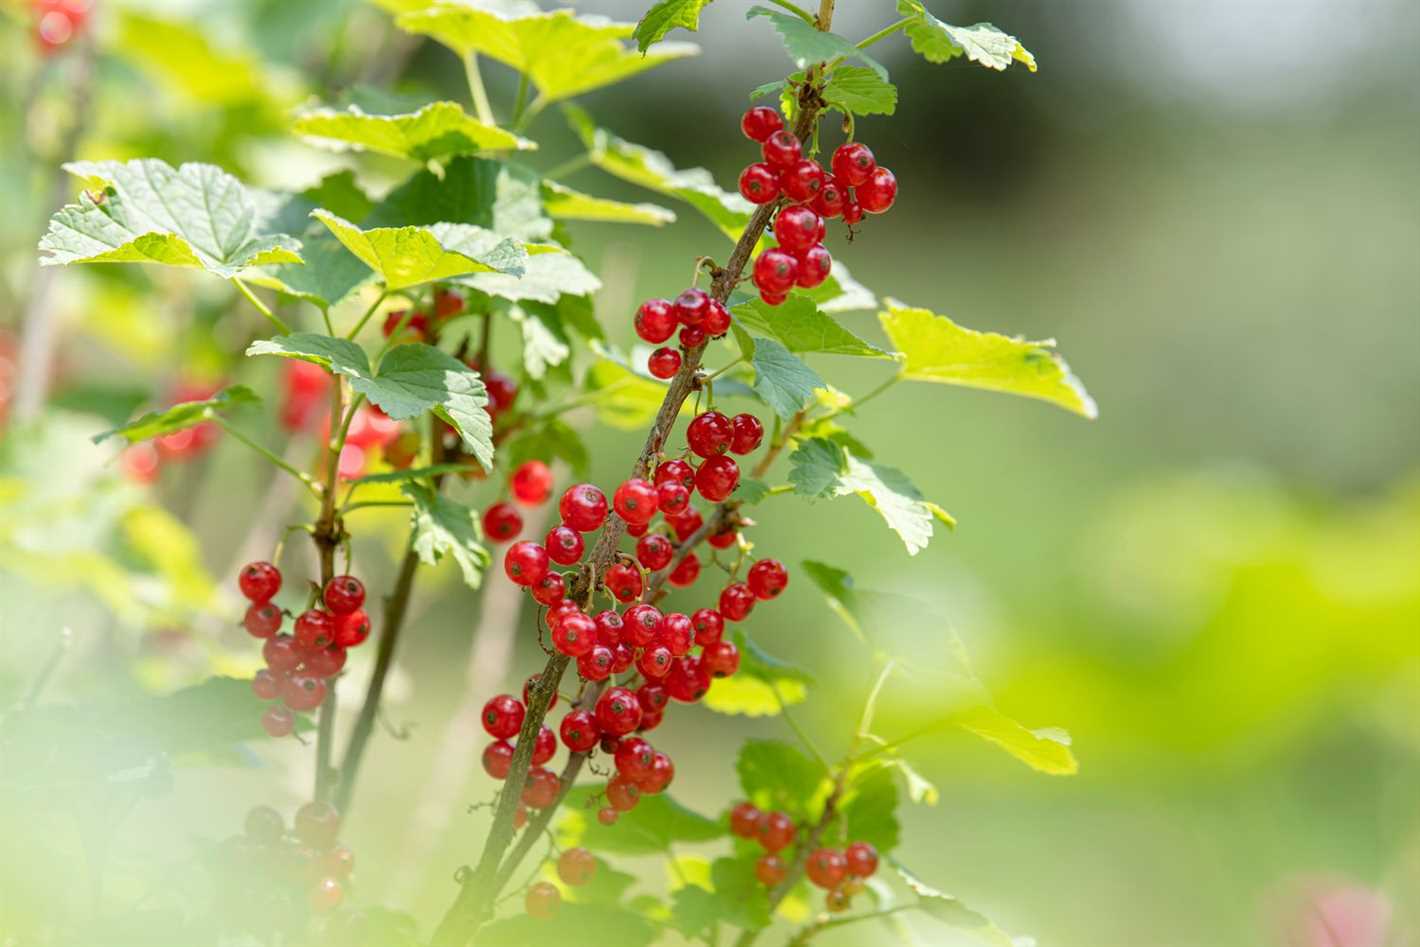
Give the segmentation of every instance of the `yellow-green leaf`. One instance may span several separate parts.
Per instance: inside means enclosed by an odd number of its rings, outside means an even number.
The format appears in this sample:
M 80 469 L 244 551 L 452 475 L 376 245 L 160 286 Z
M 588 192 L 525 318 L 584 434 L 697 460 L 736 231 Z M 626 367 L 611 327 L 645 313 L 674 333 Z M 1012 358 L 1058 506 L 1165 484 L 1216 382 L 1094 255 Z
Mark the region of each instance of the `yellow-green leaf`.
M 248 52 L 215 48 L 203 32 L 188 23 L 161 18 L 129 9 L 119 9 L 118 14 L 118 31 L 111 50 L 151 75 L 166 89 L 175 89 L 202 104 L 224 106 L 257 101 L 266 97 L 265 81 L 257 57 Z
M 664 399 L 667 385 L 638 375 L 622 365 L 609 359 L 602 359 L 592 365 L 586 376 L 587 399 L 595 406 L 600 422 L 624 430 L 642 430 L 655 418 Z
M 293 124 L 294 131 L 324 145 L 370 151 L 421 162 L 453 155 L 492 151 L 536 149 L 536 143 L 493 125 L 485 124 L 470 116 L 455 101 L 432 102 L 414 112 L 388 115 L 367 113 L 355 104 L 341 110 L 323 107 L 306 110 L 297 115 Z
M 712 0 L 662 0 L 652 6 L 637 24 L 634 33 L 639 48 L 643 53 L 653 44 L 659 41 L 671 30 L 678 27 L 697 32 L 701 12 Z
M 557 219 L 617 223 L 643 224 L 658 227 L 675 221 L 676 215 L 668 209 L 651 203 L 629 203 L 588 195 L 556 182 L 544 180 L 542 184 L 543 206 L 548 215 Z
M 914 50 L 931 63 L 943 63 L 964 54 L 968 60 L 997 71 L 1005 71 L 1013 61 L 1022 62 L 1032 73 L 1038 70 L 1032 54 L 1022 46 L 1016 38 L 987 23 L 959 27 L 943 22 L 928 12 L 921 0 L 898 0 L 897 11 L 909 19 L 905 31 Z
M 964 710 L 954 715 L 952 721 L 954 725 L 983 739 L 996 744 L 1008 753 L 1037 771 L 1053 775 L 1075 775 L 1078 771 L 1078 763 L 1071 750 L 1069 733 L 1057 728 L 1030 729 L 992 707 L 981 705 Z
M 395 290 L 471 273 L 493 272 L 520 275 L 525 269 L 530 248 L 473 225 L 440 223 L 429 226 L 383 227 L 367 230 L 319 208 L 311 214 L 323 223 L 342 244 L 376 273 L 388 289 Z
M 890 340 L 903 356 L 902 375 L 908 379 L 999 391 L 1047 401 L 1091 419 L 1097 416 L 1097 406 L 1080 382 L 1071 372 L 1064 359 L 1053 351 L 1054 340 L 1031 341 L 963 328 L 944 316 L 887 299 L 879 318 Z

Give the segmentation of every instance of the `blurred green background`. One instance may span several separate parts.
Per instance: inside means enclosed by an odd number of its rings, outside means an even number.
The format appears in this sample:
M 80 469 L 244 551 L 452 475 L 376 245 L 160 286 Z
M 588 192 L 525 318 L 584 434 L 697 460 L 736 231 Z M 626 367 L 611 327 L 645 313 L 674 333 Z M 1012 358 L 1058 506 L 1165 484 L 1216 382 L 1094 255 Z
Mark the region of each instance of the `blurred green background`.
M 1033 402 L 937 386 L 903 387 L 865 408 L 849 427 L 961 522 L 913 559 L 865 506 L 774 499 L 759 510 L 756 546 L 792 563 L 806 556 L 847 568 L 861 586 L 926 599 L 937 614 L 911 627 L 882 629 L 907 657 L 937 662 L 958 633 L 1002 708 L 1028 725 L 1069 729 L 1082 770 L 1073 778 L 1041 776 L 964 735 L 918 745 L 912 758 L 941 791 L 937 805 L 904 808 L 904 862 L 1012 930 L 1057 947 L 1239 947 L 1280 944 L 1299 891 L 1358 885 L 1381 893 L 1393 911 L 1386 940 L 1335 939 L 1337 947 L 1416 944 L 1420 870 L 1420 119 L 1416 7 L 1406 1 L 1166 4 L 1135 0 L 1051 4 L 933 2 L 953 23 L 989 20 L 1021 37 L 1041 62 L 1039 74 L 925 65 L 896 37 L 879 50 L 902 94 L 898 115 L 859 128 L 903 186 L 896 210 L 835 251 L 873 291 L 947 314 L 968 327 L 1057 340 L 1102 410 L 1093 424 Z M 399 36 L 377 8 L 336 0 L 101 4 L 94 24 L 99 56 L 36 57 L 24 4 L 11 4 L 0 38 L 0 390 L 15 378 L 24 313 L 38 292 L 55 334 L 56 380 L 35 425 L 14 417 L 0 435 L 5 474 L 86 499 L 36 524 L 11 504 L 0 566 L 0 706 L 20 701 L 67 625 L 74 637 L 44 697 L 59 704 L 253 669 L 250 641 L 231 628 L 230 577 L 263 510 L 291 502 L 231 443 L 146 488 L 108 485 L 116 466 L 86 436 L 159 397 L 185 374 L 222 375 L 257 326 L 221 286 L 155 272 L 37 272 L 34 248 L 49 213 L 75 190 L 54 171 L 65 155 L 214 161 L 259 186 L 300 186 L 341 165 L 388 186 L 399 166 L 311 149 L 283 133 L 291 106 L 366 82 L 421 96 L 465 98 L 462 73 L 448 51 Z M 484 603 L 442 571 L 421 585 L 385 717 L 402 740 L 380 732 L 345 835 L 359 862 L 357 898 L 412 911 L 426 927 L 451 898 L 453 871 L 476 854 L 486 819 L 464 808 L 492 793 L 477 766 L 477 706 L 540 665 L 528 618 L 506 637 L 512 596 L 491 584 Z M 164 791 L 137 802 L 100 845 L 116 879 L 106 893 L 89 892 L 96 835 L 61 805 L 0 822 L 0 944 L 32 944 L 34 918 L 84 914 L 93 898 L 131 899 L 200 841 L 231 835 L 256 802 L 293 810 L 309 783 L 309 749 L 261 743 L 219 768 L 176 769 Z M 735 127 L 747 90 L 785 71 L 771 31 L 744 24 L 740 3 L 720 0 L 704 16 L 701 55 L 585 99 L 602 124 L 730 184 L 751 153 Z M 866 687 L 864 651 L 798 575 L 781 601 L 754 616 L 757 639 L 820 678 L 798 716 L 828 749 L 842 748 Z M 636 300 L 679 290 L 695 255 L 724 252 L 723 238 L 688 211 L 668 231 L 574 225 L 576 247 L 605 281 L 598 314 L 623 345 Z M 734 793 L 733 749 L 745 734 L 783 736 L 782 723 L 694 711 L 667 720 L 683 802 L 716 813 Z M 57 548 L 103 530 L 125 537 L 117 565 L 29 555 L 36 531 Z M 363 570 L 388 582 L 400 518 L 376 519 L 358 554 Z M 598 431 L 593 479 L 614 484 L 642 435 Z M 856 38 L 894 19 L 891 3 L 841 4 L 836 30 Z M 572 153 L 573 140 L 551 112 L 535 128 L 543 168 Z M 868 390 L 886 369 L 842 361 L 817 367 L 848 392 Z M 643 200 L 633 189 L 588 169 L 567 180 L 596 193 Z M 851 927 L 823 944 L 897 943 L 897 934 Z M 487 70 L 496 108 L 511 100 L 509 74 Z M 634 20 L 641 9 L 619 1 L 581 9 Z M 857 333 L 881 339 L 866 313 L 845 317 Z M 136 9 L 183 33 L 133 26 Z M 269 366 L 250 365 L 238 377 L 270 386 Z

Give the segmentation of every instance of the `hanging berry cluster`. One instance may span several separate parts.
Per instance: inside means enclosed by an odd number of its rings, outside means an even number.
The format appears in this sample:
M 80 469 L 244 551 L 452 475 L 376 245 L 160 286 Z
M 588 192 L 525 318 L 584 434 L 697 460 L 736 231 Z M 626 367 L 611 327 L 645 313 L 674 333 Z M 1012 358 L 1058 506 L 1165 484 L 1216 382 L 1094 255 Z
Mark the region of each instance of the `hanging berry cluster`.
M 757 205 L 783 201 L 773 221 L 773 233 L 779 246 L 762 251 L 753 263 L 752 278 L 764 303 L 779 306 L 794 287 L 811 288 L 824 283 L 833 268 L 831 255 L 823 245 L 827 219 L 842 217 L 851 228 L 862 221 L 864 213 L 885 213 L 895 201 L 898 183 L 890 170 L 878 165 L 868 146 L 851 141 L 835 150 L 828 175 L 817 161 L 804 156 L 802 142 L 785 126 L 779 113 L 768 107 L 753 107 L 744 113 L 740 127 L 748 139 L 761 143 L 763 161 L 748 164 L 739 177 L 740 194 Z
M 730 330 L 732 316 L 723 304 L 702 290 L 692 287 L 680 294 L 675 300 L 651 299 L 641 305 L 634 318 L 635 331 L 640 338 L 650 344 L 659 345 L 670 339 L 679 329 L 678 340 L 681 351 L 664 346 L 657 349 L 649 356 L 648 369 L 653 376 L 663 379 L 673 377 L 683 364 L 681 352 L 704 344 L 708 338 L 720 338 Z
M 852 897 L 863 889 L 865 880 L 876 872 L 879 858 L 876 848 L 868 842 L 855 841 L 842 850 L 826 847 L 818 847 L 809 852 L 804 862 L 804 870 L 811 882 L 826 891 L 825 907 L 834 912 L 846 910 L 850 906 Z M 781 884 L 788 875 L 788 866 L 779 853 L 797 839 L 799 828 L 787 814 L 777 811 L 764 812 L 750 802 L 741 802 L 730 811 L 730 829 L 735 836 L 758 843 L 766 851 L 755 864 L 756 877 L 764 886 L 772 888 Z
M 312 802 L 299 808 L 289 831 L 279 811 L 267 806 L 257 806 L 249 811 L 244 822 L 243 848 L 259 857 L 249 861 L 249 866 L 264 869 L 262 881 L 279 883 L 280 887 L 304 887 L 309 908 L 318 913 L 327 913 L 336 909 L 343 902 L 354 864 L 354 856 L 350 849 L 337 841 L 341 819 L 333 806 L 322 802 Z
M 322 607 L 310 607 L 295 618 L 292 634 L 280 631 L 288 614 L 272 601 L 282 586 L 282 573 L 270 561 L 251 562 L 241 570 L 238 579 L 239 588 L 250 603 L 242 622 L 249 634 L 264 641 L 262 652 L 266 667 L 258 671 L 251 682 L 254 694 L 264 701 L 279 701 L 263 713 L 262 726 L 274 738 L 291 734 L 297 713 L 315 710 L 325 700 L 328 680 L 340 672 L 346 663 L 347 649 L 358 646 L 368 638 L 372 627 L 363 607 L 366 591 L 360 580 L 350 575 L 334 576 L 321 591 Z

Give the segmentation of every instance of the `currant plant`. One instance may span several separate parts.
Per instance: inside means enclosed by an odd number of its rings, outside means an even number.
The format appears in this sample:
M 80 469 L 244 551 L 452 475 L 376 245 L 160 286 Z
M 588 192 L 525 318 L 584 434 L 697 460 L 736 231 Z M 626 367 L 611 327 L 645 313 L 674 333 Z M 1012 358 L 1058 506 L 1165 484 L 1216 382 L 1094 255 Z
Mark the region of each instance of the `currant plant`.
M 83 193 L 54 216 L 40 247 L 44 264 L 135 263 L 191 269 L 225 281 L 275 332 L 246 346 L 246 356 L 282 362 L 280 425 L 314 435 L 320 447 L 303 467 L 242 429 L 235 417 L 261 400 L 247 385 L 193 393 L 99 437 L 124 441 L 129 469 L 149 471 L 161 456 L 226 434 L 258 453 L 303 490 L 308 515 L 285 532 L 310 541 L 314 569 L 281 568 L 287 540 L 232 578 L 265 666 L 249 683 L 271 738 L 315 731 L 312 796 L 291 822 L 265 806 L 246 815 L 248 845 L 289 854 L 306 896 L 283 937 L 351 938 L 340 909 L 351 895 L 353 853 L 337 841 L 368 749 L 421 567 L 452 560 L 467 585 L 479 588 L 499 546 L 503 576 L 537 605 L 537 637 L 547 659 L 515 693 L 488 694 L 480 718 L 489 740 L 476 762 L 497 784 L 486 839 L 458 874 L 453 902 L 433 933 L 433 945 L 534 943 L 561 936 L 586 944 L 650 944 L 667 932 L 717 945 L 727 927 L 746 946 L 782 918 L 798 945 L 833 927 L 919 911 L 1009 946 L 1000 929 L 902 867 L 898 795 L 929 804 L 936 794 L 902 754 L 910 742 L 954 728 L 981 736 L 1043 773 L 1073 773 L 1076 764 L 1061 733 L 1029 730 L 997 711 L 965 668 L 968 699 L 896 736 L 880 736 L 874 723 L 883 689 L 913 673 L 875 644 L 864 710 L 844 753 L 831 760 L 789 714 L 813 683 L 806 672 L 768 654 L 748 628 L 792 582 L 808 581 L 860 638 L 878 613 L 844 571 L 810 559 L 786 567 L 793 550 L 757 550 L 749 511 L 774 497 L 861 498 L 915 555 L 951 517 L 900 470 L 880 462 L 847 426 L 860 406 L 911 380 L 1031 396 L 1092 418 L 1095 405 L 1049 344 L 965 329 L 940 314 L 877 296 L 852 278 L 841 260 L 883 225 L 898 196 L 898 179 L 858 123 L 895 112 L 898 91 L 869 49 L 900 33 L 931 63 L 961 58 L 996 71 L 1036 62 L 1015 38 L 986 23 L 962 28 L 938 20 L 917 0 L 899 0 L 896 19 L 858 42 L 833 32 L 833 0 L 810 12 L 786 0 L 747 13 L 779 34 L 793 68 L 783 80 L 755 88 L 740 122 L 745 162 L 736 193 L 604 128 L 570 99 L 696 52 L 665 38 L 673 28 L 695 29 L 707 0 L 663 0 L 636 25 L 516 4 L 379 0 L 401 31 L 445 45 L 465 66 L 473 112 L 450 100 L 396 113 L 358 106 L 306 106 L 292 119 L 293 132 L 314 143 L 406 160 L 412 173 L 378 200 L 345 171 L 296 194 L 259 190 L 210 165 L 141 160 L 69 163 Z M 733 243 L 686 263 L 690 285 L 618 315 L 644 344 L 625 352 L 605 335 L 591 300 L 602 283 L 573 251 L 564 220 L 666 226 L 672 210 L 584 193 L 558 180 L 591 167 L 692 207 Z M 672 710 L 699 703 L 721 713 L 781 714 L 795 741 L 750 740 L 735 761 L 743 798 L 711 818 L 674 801 L 675 749 L 650 737 Z M 406 509 L 410 521 L 394 586 L 368 597 L 351 541 L 364 509 Z M 646 431 L 621 483 L 588 483 L 579 409 L 614 427 Z M 585 152 L 553 170 L 536 171 L 534 127 L 556 105 Z M 884 380 L 856 397 L 826 381 L 805 357 L 836 356 L 880 362 Z M 615 855 L 666 855 L 678 881 L 667 895 L 628 893 L 635 880 L 606 861 Z M 375 633 L 374 670 L 353 721 L 336 720 L 345 661 Z M 517 72 L 517 95 L 500 124 L 481 78 L 488 59 Z M 890 348 L 866 341 L 837 317 L 874 308 Z M 555 500 L 557 521 L 543 536 L 525 537 L 525 517 Z M 495 366 L 493 333 L 517 332 L 520 357 Z M 671 852 L 679 844 L 718 845 L 714 861 Z

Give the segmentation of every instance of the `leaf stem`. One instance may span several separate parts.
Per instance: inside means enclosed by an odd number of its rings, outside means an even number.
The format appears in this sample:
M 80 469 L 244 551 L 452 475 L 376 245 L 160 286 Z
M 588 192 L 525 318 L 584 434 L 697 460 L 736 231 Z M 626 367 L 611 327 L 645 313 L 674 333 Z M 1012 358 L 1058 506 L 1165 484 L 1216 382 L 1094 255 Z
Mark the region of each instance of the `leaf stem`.
M 349 332 L 344 336 L 348 340 L 354 340 L 370 319 L 381 304 L 389 295 L 388 290 L 382 290 L 375 300 L 372 302 Z
M 300 470 L 275 453 L 244 434 L 227 419 L 219 415 L 214 415 L 213 419 L 233 438 L 255 451 L 278 468 L 298 479 L 316 497 L 321 497 L 321 486 L 309 474 Z
M 519 81 L 516 94 L 511 121 L 514 128 L 521 128 L 521 124 L 527 104 L 527 98 L 530 81 L 527 72 L 520 72 Z
M 496 125 L 496 119 L 493 113 L 481 75 L 479 67 L 477 54 L 470 50 L 463 58 L 466 79 L 476 114 L 480 122 L 487 125 Z
M 779 707 L 780 715 L 786 724 L 793 732 L 800 742 L 829 774 L 833 773 L 833 767 L 819 750 L 807 733 L 798 724 L 789 712 L 788 706 L 780 693 L 778 685 L 774 683 L 770 688 Z
M 277 328 L 280 333 L 288 335 L 292 332 L 291 328 L 264 303 L 256 296 L 240 277 L 233 276 L 229 279 L 233 284 L 250 303 Z
M 354 503 L 348 503 L 341 508 L 342 515 L 361 509 L 380 508 L 409 508 L 414 505 L 409 501 L 397 500 L 373 500 Z
M 906 17 L 882 29 L 857 43 L 856 48 L 861 49 L 866 49 L 886 38 L 903 29 L 916 18 L 912 17 Z
M 817 27 L 817 22 L 813 14 L 810 13 L 789 0 L 769 0 L 769 1 L 793 14 L 809 24 Z
M 817 419 L 818 421 L 828 420 L 850 411 L 854 411 L 859 407 L 889 390 L 901 381 L 903 376 L 899 373 L 890 377 L 882 383 L 863 395 L 854 399 L 848 404 L 831 410 Z
M 742 354 L 741 355 L 706 377 L 705 381 L 708 382 L 712 381 L 738 365 L 745 360 Z
M 563 177 L 589 166 L 592 162 L 591 153 L 583 153 L 567 160 L 557 165 L 553 168 L 543 173 L 543 178 L 552 179 Z

